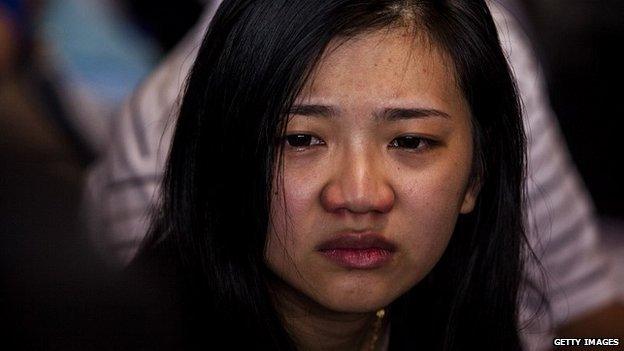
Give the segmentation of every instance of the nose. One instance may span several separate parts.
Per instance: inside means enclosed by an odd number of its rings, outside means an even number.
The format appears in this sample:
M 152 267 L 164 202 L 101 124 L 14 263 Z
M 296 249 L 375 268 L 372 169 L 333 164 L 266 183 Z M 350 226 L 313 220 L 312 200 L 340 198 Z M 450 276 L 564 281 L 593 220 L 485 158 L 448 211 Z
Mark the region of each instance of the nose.
M 348 152 L 334 163 L 334 171 L 331 178 L 325 185 L 321 194 L 321 201 L 324 208 L 330 212 L 337 212 L 344 211 L 361 214 L 372 212 L 381 213 L 388 213 L 395 204 L 395 193 L 387 177 L 382 160 L 372 153 L 368 153 L 360 151 L 361 152 Z

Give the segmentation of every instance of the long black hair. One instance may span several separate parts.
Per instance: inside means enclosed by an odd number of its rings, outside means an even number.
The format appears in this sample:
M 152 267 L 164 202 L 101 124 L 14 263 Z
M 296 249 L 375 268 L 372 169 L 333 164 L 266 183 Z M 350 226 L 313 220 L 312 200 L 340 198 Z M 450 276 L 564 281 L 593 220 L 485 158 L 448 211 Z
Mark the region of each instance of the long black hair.
M 234 348 L 252 342 L 257 349 L 292 350 L 294 344 L 271 302 L 269 291 L 271 275 L 264 262 L 274 164 L 279 161 L 280 144 L 276 142 L 284 131 L 286 114 L 329 42 L 336 38 L 349 38 L 363 32 L 395 26 L 413 27 L 425 34 L 450 57 L 454 65 L 455 78 L 471 110 L 475 148 L 474 178 L 482 187 L 475 209 L 471 214 L 460 217 L 448 247 L 438 264 L 424 279 L 390 306 L 391 330 L 390 349 L 463 350 L 473 348 L 484 350 L 519 350 L 520 346 L 517 328 L 517 302 L 523 267 L 522 251 L 526 241 L 523 226 L 523 188 L 525 139 L 515 86 L 499 42 L 495 26 L 487 6 L 483 0 L 225 0 L 217 12 L 204 39 L 186 86 L 161 190 L 161 197 L 150 232 L 136 261 L 156 256 L 176 263 L 184 280 L 197 318 L 193 322 L 202 325 L 210 343 L 226 339 Z

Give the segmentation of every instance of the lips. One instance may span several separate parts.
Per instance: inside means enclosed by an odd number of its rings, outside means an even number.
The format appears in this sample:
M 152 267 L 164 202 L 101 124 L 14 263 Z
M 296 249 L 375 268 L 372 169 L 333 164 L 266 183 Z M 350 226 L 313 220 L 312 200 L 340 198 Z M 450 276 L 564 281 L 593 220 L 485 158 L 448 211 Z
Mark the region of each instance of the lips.
M 379 268 L 386 264 L 392 257 L 396 249 L 396 245 L 376 233 L 353 233 L 341 234 L 320 244 L 317 249 L 323 256 L 332 262 L 342 267 L 349 269 L 372 269 Z

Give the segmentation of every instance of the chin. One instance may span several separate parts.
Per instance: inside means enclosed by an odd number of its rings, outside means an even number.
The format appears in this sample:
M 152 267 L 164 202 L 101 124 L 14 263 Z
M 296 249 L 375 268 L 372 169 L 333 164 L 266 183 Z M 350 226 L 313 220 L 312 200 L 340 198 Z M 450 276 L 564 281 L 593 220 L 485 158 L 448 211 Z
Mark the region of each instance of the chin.
M 334 306 L 324 306 L 327 308 L 335 312 L 344 313 L 354 314 L 375 312 L 383 308 L 385 308 L 390 304 L 341 304 Z
M 400 295 L 395 291 L 390 291 L 383 289 L 383 284 L 372 285 L 356 286 L 347 288 L 343 285 L 334 289 L 325 289 L 316 299 L 318 303 L 333 311 L 345 313 L 366 313 L 376 311 L 389 305 Z
M 333 311 L 343 313 L 365 313 L 374 312 L 380 309 L 388 306 L 394 299 L 390 299 L 372 298 L 370 296 L 363 300 L 354 300 L 357 298 L 351 299 L 343 299 L 333 300 L 325 302 L 320 303 L 326 308 Z

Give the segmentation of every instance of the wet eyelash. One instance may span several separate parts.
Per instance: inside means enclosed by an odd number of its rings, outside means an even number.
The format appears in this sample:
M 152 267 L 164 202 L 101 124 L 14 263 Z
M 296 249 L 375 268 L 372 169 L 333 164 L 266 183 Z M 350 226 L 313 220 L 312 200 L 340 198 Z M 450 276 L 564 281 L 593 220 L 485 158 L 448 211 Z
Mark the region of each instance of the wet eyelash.
M 395 148 L 403 149 L 410 151 L 417 151 L 428 148 L 434 146 L 436 142 L 433 140 L 425 138 L 412 135 L 401 136 L 396 138 L 392 140 L 389 146 Z M 413 144 L 404 144 L 407 142 Z M 415 143 L 417 145 L 413 145 Z M 403 145 L 400 144 L 403 143 Z
M 293 148 L 301 149 L 313 146 L 322 145 L 326 143 L 321 139 L 311 134 L 299 133 L 295 133 L 293 134 L 288 134 L 283 137 L 284 143 Z

